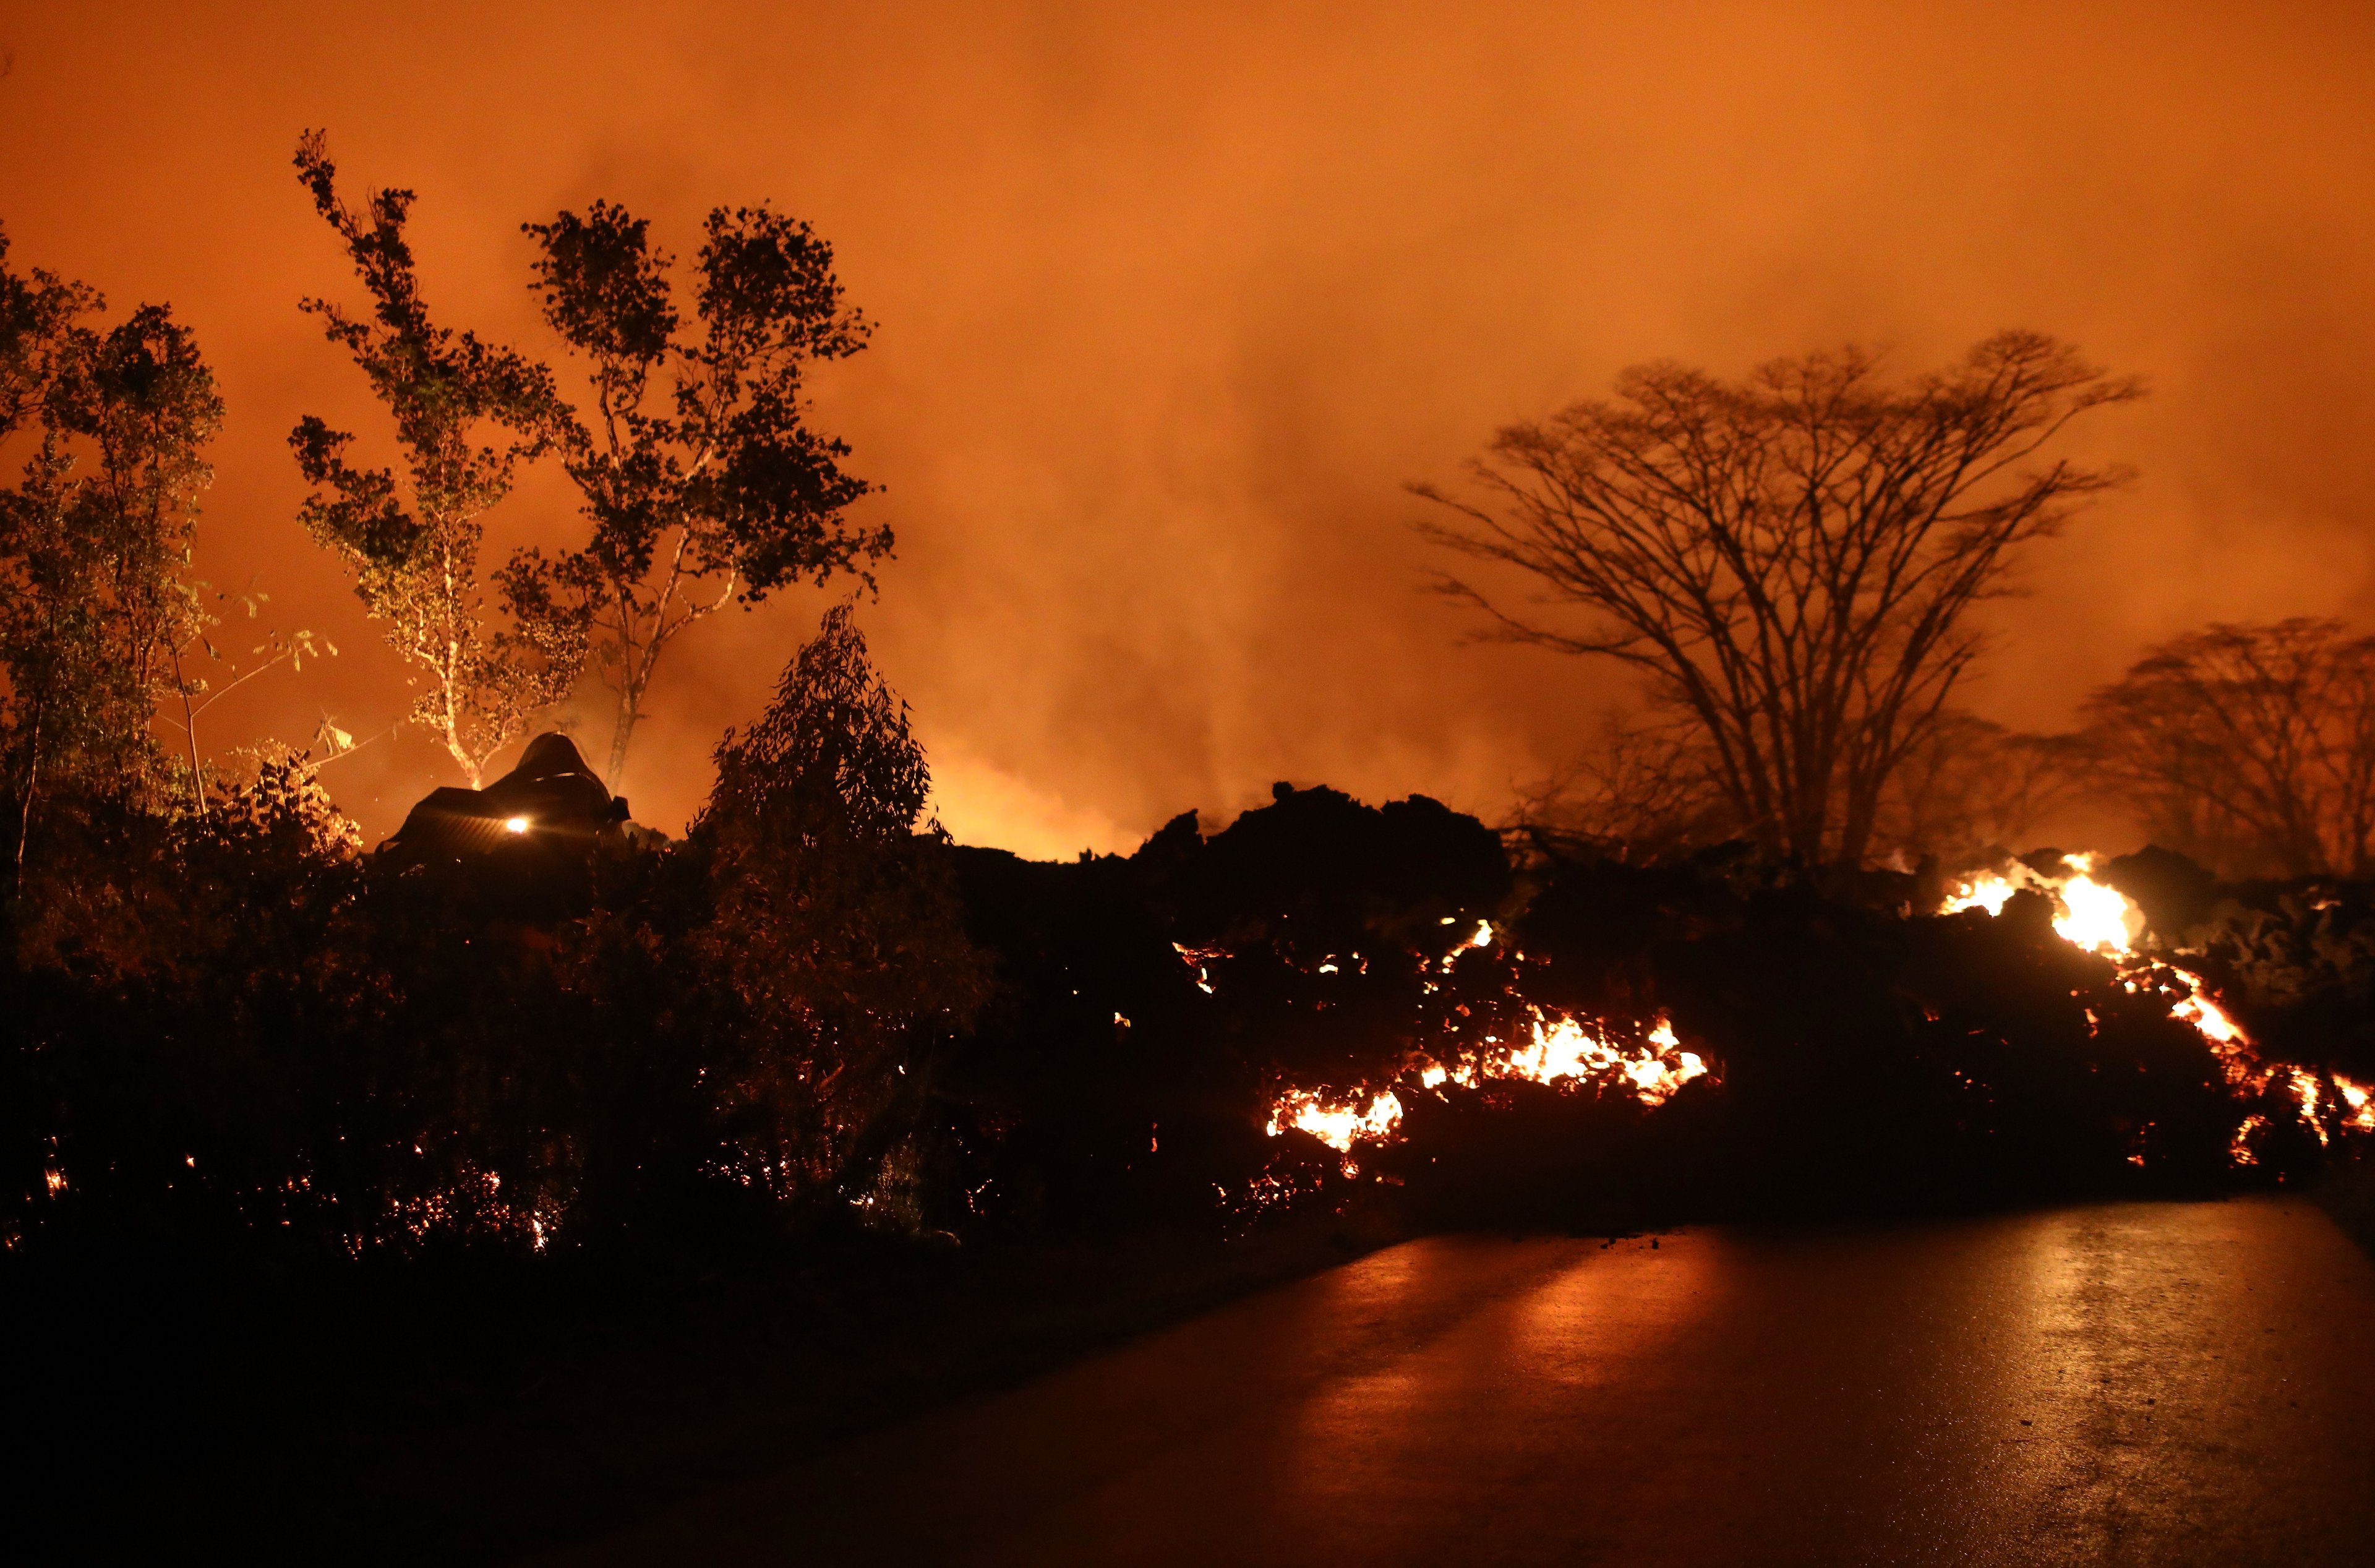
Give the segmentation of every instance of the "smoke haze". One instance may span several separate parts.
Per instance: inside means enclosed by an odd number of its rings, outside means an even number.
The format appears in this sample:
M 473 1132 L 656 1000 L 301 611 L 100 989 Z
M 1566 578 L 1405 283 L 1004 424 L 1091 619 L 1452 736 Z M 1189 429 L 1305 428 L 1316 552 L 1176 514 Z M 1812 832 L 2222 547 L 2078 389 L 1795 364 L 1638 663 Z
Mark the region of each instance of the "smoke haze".
M 872 349 L 817 379 L 817 423 L 849 439 L 900 548 L 860 619 L 932 753 L 941 815 L 960 837 L 1045 855 L 1128 847 L 1179 809 L 1234 812 L 1284 777 L 1378 798 L 1419 790 L 1494 817 L 1524 782 L 1586 747 L 1622 678 L 1548 653 L 1460 643 L 1471 620 L 1430 595 L 1405 480 L 1448 479 L 1497 426 L 1602 391 L 1624 364 L 1672 357 L 1722 371 L 1856 338 L 1919 371 L 2005 325 L 2046 330 L 2155 386 L 2148 403 L 2098 416 L 2071 450 L 2138 466 L 2143 480 L 2034 556 L 1973 705 L 2009 725 L 2050 729 L 2150 642 L 2211 619 L 2365 613 L 2374 582 L 2375 16 L 2360 6 L 1920 6 L 1885 5 L 1133 6 L 244 6 L 231 21 L 183 6 L 10 4 L 0 21 L 16 69 L 0 86 L 0 206 L 15 260 L 97 284 L 117 308 L 164 300 L 196 327 L 230 407 L 200 548 L 204 576 L 271 593 L 268 622 L 327 632 L 343 656 L 227 699 L 207 746 L 308 735 L 325 714 L 360 737 L 388 729 L 408 702 L 401 672 L 295 515 L 302 492 L 284 437 L 306 411 L 379 436 L 358 371 L 294 308 L 305 294 L 353 298 L 353 281 L 288 167 L 301 128 L 325 126 L 345 180 L 417 189 L 415 239 L 441 319 L 553 355 L 527 290 L 526 221 L 602 196 L 627 204 L 683 255 L 710 206 L 772 199 L 833 241 L 850 295 L 880 325 Z M 625 787 L 642 819 L 674 830 L 702 799 L 716 735 L 754 714 L 821 602 L 798 594 L 700 627 L 664 663 Z M 375 835 L 451 771 L 420 736 L 377 740 L 324 777 Z M 567 539 L 576 525 L 564 486 L 544 475 L 490 517 L 490 562 L 515 542 Z

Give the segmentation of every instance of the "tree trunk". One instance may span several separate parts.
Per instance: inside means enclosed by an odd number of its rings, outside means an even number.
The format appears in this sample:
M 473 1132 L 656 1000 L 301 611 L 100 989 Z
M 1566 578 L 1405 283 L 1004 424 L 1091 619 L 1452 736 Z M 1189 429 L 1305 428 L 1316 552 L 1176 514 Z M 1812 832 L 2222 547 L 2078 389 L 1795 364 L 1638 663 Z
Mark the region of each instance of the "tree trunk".
M 30 822 L 38 784 L 41 735 L 45 704 L 37 701 L 31 728 L 28 772 L 25 794 L 20 811 L 19 835 L 15 855 L 16 869 L 21 876 L 30 835 Z
M 202 769 L 199 751 L 195 734 L 195 713 L 189 699 L 189 691 L 182 671 L 180 649 L 177 645 L 171 651 L 175 684 L 184 713 L 184 726 L 192 774 L 192 797 L 194 812 L 203 815 L 205 808 Z
M 606 786 L 614 796 L 620 793 L 627 756 L 632 734 L 639 718 L 638 706 L 631 690 L 621 694 L 605 779 Z

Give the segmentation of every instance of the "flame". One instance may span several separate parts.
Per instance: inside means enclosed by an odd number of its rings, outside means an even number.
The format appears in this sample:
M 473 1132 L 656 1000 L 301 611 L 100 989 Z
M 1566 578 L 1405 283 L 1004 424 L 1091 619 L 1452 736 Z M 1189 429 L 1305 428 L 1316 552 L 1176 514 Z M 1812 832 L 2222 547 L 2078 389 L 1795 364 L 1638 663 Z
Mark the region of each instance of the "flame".
M 2332 1074 L 2331 1078 L 2336 1091 L 2348 1109 L 2344 1124 L 2355 1130 L 2365 1132 L 2375 1131 L 2375 1091 L 2338 1074 Z
M 2323 1097 L 2321 1084 L 2315 1077 L 2298 1067 L 2287 1070 L 2287 1087 L 2299 1109 L 2302 1118 L 2314 1133 L 2322 1147 L 2330 1144 L 2330 1136 L 2319 1114 Z
M 1707 1074 L 1707 1063 L 1698 1054 L 1681 1050 L 1670 1020 L 1661 1017 L 1639 1046 L 1628 1048 L 1613 1040 L 1606 1029 L 1566 1015 L 1548 1017 L 1535 1008 L 1530 1026 L 1530 1043 L 1489 1053 L 1460 1072 L 1421 1077 L 1427 1087 L 1435 1087 L 1447 1077 L 1471 1088 L 1485 1079 L 1519 1079 L 1545 1084 L 1605 1077 L 1619 1077 L 1630 1082 L 1640 1100 L 1652 1106 L 1662 1103 L 1684 1083 Z
M 2202 978 L 2190 972 L 2171 966 L 2167 972 L 2185 986 L 2189 995 L 2171 1008 L 2171 1015 L 2189 1023 L 2215 1047 L 2225 1045 L 2248 1045 L 2249 1042 L 2243 1032 L 2216 1002 L 2204 993 Z
M 1999 914 L 2017 889 L 2013 882 L 1999 875 L 1987 873 L 1966 881 L 1944 903 L 1943 912 L 1950 914 L 1974 907 L 1982 908 L 1991 916 Z
M 1697 1053 L 1682 1049 L 1670 1021 L 1661 1017 L 1637 1045 L 1622 1045 L 1603 1025 L 1532 1008 L 1527 1043 L 1490 1049 L 1452 1065 L 1426 1058 L 1416 1064 L 1413 1075 L 1421 1088 L 1434 1091 L 1448 1084 L 1472 1089 L 1493 1080 L 1518 1080 L 1546 1084 L 1621 1081 L 1647 1106 L 1660 1106 L 1684 1084 L 1711 1073 L 1707 1060 Z M 1395 1091 L 1361 1090 L 1332 1099 L 1312 1090 L 1286 1089 L 1274 1101 L 1266 1131 L 1274 1138 L 1292 1128 L 1309 1133 L 1341 1154 L 1349 1154 L 1355 1141 L 1388 1139 L 1397 1133 L 1404 1114 L 1404 1104 Z M 1346 1160 L 1347 1175 L 1357 1169 Z
M 530 827 L 530 819 L 525 816 L 514 816 L 504 819 L 503 826 L 506 831 L 514 835 L 525 834 Z
M 2058 892 L 2063 912 L 2053 920 L 2054 930 L 2065 940 L 2085 949 L 2123 956 L 2132 952 L 2133 936 L 2143 925 L 2141 914 L 2132 902 L 2115 889 L 2097 882 L 2082 872 L 2063 881 Z
M 1173 946 L 1188 967 L 1194 973 L 1199 989 L 1207 995 L 1214 995 L 1214 987 L 1211 981 L 1207 967 L 1211 961 L 1224 955 L 1226 949 L 1219 947 L 1198 948 L 1174 942 Z
M 1292 1127 L 1310 1134 L 1341 1153 L 1348 1153 L 1356 1140 L 1385 1138 L 1398 1126 L 1404 1112 L 1399 1098 L 1389 1090 L 1372 1095 L 1365 1111 L 1360 1107 L 1357 1094 L 1351 1102 L 1332 1105 L 1313 1091 L 1287 1091 L 1275 1103 L 1267 1131 L 1273 1138 Z
M 2179 991 L 2168 1013 L 2194 1029 L 2217 1060 L 2224 1079 L 2239 1095 L 2261 1096 L 2276 1088 L 2291 1100 L 2300 1119 L 2322 1145 L 2330 1145 L 2334 1125 L 2353 1132 L 2375 1132 L 2375 1091 L 2338 1075 L 2264 1063 L 2244 1028 L 2212 996 L 2202 974 L 2136 952 L 2135 940 L 2145 925 L 2140 911 L 2123 894 L 2093 878 L 2094 855 L 2065 856 L 2070 874 L 2058 882 L 2019 867 L 2012 878 L 1988 872 L 1964 881 L 1943 905 L 1948 913 L 1979 906 L 1998 914 L 2014 892 L 2026 886 L 2055 900 L 2059 911 L 2052 923 L 2057 935 L 2075 947 L 2112 960 L 2126 991 Z M 2269 1124 L 2265 1114 L 2246 1115 L 2228 1144 L 2229 1158 L 2238 1167 L 2259 1163 L 2250 1140 Z
M 2057 882 L 2017 866 L 2013 878 L 1989 871 L 1967 879 L 1943 903 L 1944 914 L 1982 907 L 1991 916 L 1999 915 L 2015 892 L 2026 889 L 2042 893 L 2056 903 L 2058 911 L 2051 924 L 2059 936 L 2083 949 L 2128 956 L 2144 924 L 2140 910 L 2118 890 L 2093 879 L 2094 855 L 2064 856 L 2070 874 Z
M 1457 960 L 1465 952 L 1489 946 L 1495 939 L 1495 934 L 1489 920 L 1479 920 L 1475 932 L 1456 941 L 1451 949 L 1441 960 L 1438 966 L 1440 972 L 1447 973 L 1451 972 Z M 1441 923 L 1447 926 L 1456 924 L 1456 917 L 1445 917 Z
M 2322 1143 L 2336 1130 L 2375 1134 L 2375 1089 L 2338 1075 L 2264 1063 L 2247 1032 L 2213 996 L 2204 976 L 2137 950 L 2145 923 L 2138 907 L 2117 889 L 2095 878 L 2095 855 L 2067 855 L 2059 878 L 2024 866 L 1967 878 L 1943 903 L 1946 913 L 1979 908 L 1995 917 L 2017 891 L 2033 890 L 2053 902 L 2052 927 L 2061 940 L 2109 961 L 2128 993 L 2174 996 L 2168 1012 L 2197 1032 L 2238 1098 L 2283 1091 Z M 1479 1088 L 1491 1081 L 1525 1081 L 1547 1085 L 1604 1084 L 1623 1088 L 1648 1108 L 1662 1105 L 1686 1083 L 1714 1074 L 1706 1057 L 1683 1048 L 1670 1020 L 1662 1015 L 1643 1033 L 1527 1004 L 1524 1039 L 1512 1043 L 1486 1035 L 1483 1047 L 1412 1055 L 1398 1080 L 1405 1092 Z M 1340 1154 L 1348 1177 L 1360 1169 L 1350 1156 L 1355 1144 L 1399 1137 L 1406 1105 L 1394 1089 L 1360 1086 L 1334 1094 L 1292 1088 L 1281 1091 L 1272 1106 L 1267 1131 L 1274 1138 L 1292 1128 L 1309 1133 Z M 1422 973 L 1448 973 L 1459 954 L 1492 945 L 1500 934 L 1482 919 L 1441 961 L 1422 961 Z M 2228 1143 L 2228 1156 L 2239 1167 L 2260 1162 L 2251 1142 L 2269 1123 L 2265 1114 L 2244 1116 Z M 1222 949 L 1177 949 L 1207 994 L 1213 990 L 1206 966 Z M 1317 972 L 1339 973 L 1338 955 L 1330 954 Z M 2137 1147 L 2126 1158 L 2143 1166 L 2145 1154 Z M 2088 1008 L 2089 1034 L 2099 1022 Z

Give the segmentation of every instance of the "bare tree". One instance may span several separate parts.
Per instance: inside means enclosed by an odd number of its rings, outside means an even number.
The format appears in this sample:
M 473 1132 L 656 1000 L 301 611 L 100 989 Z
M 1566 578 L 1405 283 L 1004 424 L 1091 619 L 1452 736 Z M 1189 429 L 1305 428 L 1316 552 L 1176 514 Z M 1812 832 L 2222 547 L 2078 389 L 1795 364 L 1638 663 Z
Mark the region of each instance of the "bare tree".
M 2132 795 L 2155 839 L 2204 862 L 2238 873 L 2368 875 L 2375 867 L 2375 638 L 2353 637 L 2336 621 L 2293 618 L 2278 623 L 2218 623 L 2151 649 L 2120 681 L 2095 693 L 2086 705 L 2090 760 L 2101 781 Z
M 1943 713 L 1908 753 L 1888 782 L 1875 827 L 1873 849 L 1909 864 L 1931 855 L 1948 867 L 1973 865 L 1991 852 L 2023 845 L 2049 816 L 2074 797 L 2084 777 L 2079 737 L 2019 734 L 1966 712 Z
M 1540 850 L 1573 852 L 1579 847 L 1620 860 L 1644 861 L 1739 836 L 1739 826 L 1716 776 L 1713 754 L 1689 722 L 1612 714 L 1605 716 L 1594 743 L 1584 755 L 1522 791 L 1513 829 Z
M 1645 674 L 1653 704 L 1695 722 L 1711 752 L 1723 796 L 1762 850 L 1820 864 L 1864 857 L 1889 777 L 1937 723 L 1982 644 L 1969 609 L 2005 589 L 2004 573 L 2020 545 L 2057 531 L 2084 501 L 2126 479 L 2125 469 L 2027 464 L 2080 413 L 2142 395 L 2139 382 L 2110 376 L 2050 337 L 2006 332 L 1978 345 L 1960 364 L 1895 388 L 1882 383 L 1875 356 L 1856 348 L 1770 362 L 1736 383 L 1670 363 L 1633 368 L 1617 380 L 1618 402 L 1581 401 L 1546 420 L 1506 428 L 1471 469 L 1480 500 L 1414 487 L 1462 521 L 1421 528 L 1447 548 L 1530 575 L 1539 603 L 1582 614 L 1556 624 L 1509 610 L 1486 589 L 1447 575 L 1443 590 L 1488 612 L 1499 637 L 1564 652 L 1611 656 Z

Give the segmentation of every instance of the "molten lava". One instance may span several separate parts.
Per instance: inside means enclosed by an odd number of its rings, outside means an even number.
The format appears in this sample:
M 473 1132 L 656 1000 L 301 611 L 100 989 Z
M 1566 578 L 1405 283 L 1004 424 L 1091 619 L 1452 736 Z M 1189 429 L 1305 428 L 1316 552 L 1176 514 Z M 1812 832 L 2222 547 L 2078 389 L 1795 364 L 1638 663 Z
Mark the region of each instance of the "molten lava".
M 1476 1034 L 1474 1020 L 1438 1037 L 1442 1043 L 1413 1050 L 1391 1080 L 1318 1089 L 1282 1086 L 1272 1103 L 1266 1131 L 1273 1138 L 1299 1129 L 1339 1153 L 1347 1175 L 1356 1173 L 1355 1146 L 1398 1139 L 1410 1096 L 1515 1081 L 1571 1088 L 1601 1086 L 1632 1095 L 1647 1107 L 1660 1106 L 1686 1083 L 1715 1076 L 1707 1057 L 1683 1047 L 1668 1019 L 1659 1015 L 1645 1029 L 1553 1011 L 1515 996 L 1513 979 L 1499 1033 Z M 2263 1061 L 2247 1032 L 2212 995 L 2203 975 L 2140 949 L 2146 924 L 2135 903 L 2097 876 L 2094 855 L 2065 856 L 2060 876 L 2016 865 L 2007 874 L 1982 873 L 1965 880 L 1943 904 L 1945 914 L 1979 908 L 1998 916 L 2018 891 L 2032 891 L 2051 902 L 2053 929 L 2064 942 L 2111 962 L 2125 991 L 2171 996 L 2169 1015 L 2194 1029 L 2210 1051 L 2239 1108 L 2249 1106 L 2228 1146 L 2237 1166 L 2259 1163 L 2252 1143 L 2269 1128 L 2273 1090 L 2323 1144 L 2339 1133 L 2375 1133 L 2375 1091 L 2341 1076 Z M 1463 957 L 1495 946 L 1501 936 L 1488 920 L 1463 933 L 1461 921 L 1447 917 L 1442 956 L 1419 960 L 1428 996 L 1449 986 Z M 1181 947 L 1178 952 L 1208 995 L 1215 990 L 1211 968 L 1223 949 Z M 1326 976 L 1370 969 L 1368 958 L 1329 954 L 1310 972 Z M 2145 1163 L 2141 1150 L 2127 1157 L 2133 1164 Z
M 1349 1152 L 1356 1139 L 1385 1138 L 1398 1126 L 1404 1112 L 1400 1101 L 1389 1090 L 1372 1096 L 1365 1110 L 1355 1105 L 1331 1108 L 1315 1091 L 1287 1091 L 1275 1103 L 1267 1131 L 1273 1138 L 1291 1127 L 1308 1133 L 1340 1152 Z
M 1515 1008 L 1523 1033 L 1513 1043 L 1497 1034 L 1412 1052 L 1389 1088 L 1365 1084 L 1328 1091 L 1287 1085 L 1273 1100 L 1266 1130 L 1274 1138 L 1293 1129 L 1309 1134 L 1343 1156 L 1348 1175 L 1358 1170 L 1350 1156 L 1356 1143 L 1396 1138 L 1405 1112 L 1403 1093 L 1433 1093 L 1449 1085 L 1473 1090 L 1494 1082 L 1521 1081 L 1571 1088 L 1601 1083 L 1619 1089 L 1652 1107 L 1661 1104 L 1690 1080 L 1712 1075 L 1707 1058 L 1682 1047 L 1670 1020 L 1660 1015 L 1646 1030 L 1580 1018 L 1518 1000 Z M 1434 995 L 1464 956 L 1493 947 L 1502 936 L 1488 920 L 1479 920 L 1471 933 L 1446 932 L 1449 950 L 1422 963 L 1427 994 Z M 1221 952 L 1183 947 L 1177 949 L 1208 993 L 1212 988 L 1208 966 Z M 1310 971 L 1317 976 L 1342 973 L 1347 964 L 1332 953 Z M 1365 973 L 1369 961 L 1355 953 L 1349 960 Z M 1447 917 L 1442 925 L 1455 928 L 1462 923 Z
M 2211 996 L 2202 975 L 2135 950 L 2145 923 L 2141 911 L 2120 891 L 2093 878 L 2094 855 L 2064 856 L 2069 874 L 2058 880 L 2016 865 L 2012 878 L 1989 872 L 1966 880 L 1943 904 L 1944 914 L 1979 907 L 1997 916 L 2016 890 L 2029 890 L 2049 898 L 2057 906 L 2052 927 L 2065 942 L 2111 960 L 2130 993 L 2180 991 L 2169 1015 L 2193 1027 L 2216 1059 L 2227 1085 L 2240 1097 L 2257 1098 L 2279 1083 L 2322 1146 L 2331 1142 L 2333 1122 L 2348 1131 L 2375 1132 L 2375 1092 L 2340 1075 L 2267 1064 L 2245 1032 Z M 2229 1156 L 2238 1166 L 2258 1163 L 2250 1141 L 2268 1126 L 2268 1117 L 2256 1112 L 2243 1119 L 2229 1144 Z M 2328 1085 L 2342 1107 L 2330 1106 Z

